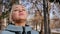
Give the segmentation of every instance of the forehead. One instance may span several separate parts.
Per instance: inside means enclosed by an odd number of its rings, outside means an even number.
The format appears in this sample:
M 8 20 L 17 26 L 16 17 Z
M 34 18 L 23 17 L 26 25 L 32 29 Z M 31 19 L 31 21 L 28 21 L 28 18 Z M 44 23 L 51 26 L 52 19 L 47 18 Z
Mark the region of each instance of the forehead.
M 24 9 L 26 8 L 22 5 L 13 5 L 12 8 L 14 9 L 21 8 L 19 9 Z

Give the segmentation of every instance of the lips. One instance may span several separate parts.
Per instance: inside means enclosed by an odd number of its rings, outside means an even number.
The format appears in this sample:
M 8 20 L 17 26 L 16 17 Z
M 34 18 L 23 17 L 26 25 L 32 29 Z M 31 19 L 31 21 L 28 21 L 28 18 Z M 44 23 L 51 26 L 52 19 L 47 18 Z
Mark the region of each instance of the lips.
M 19 16 L 24 15 L 23 13 L 19 13 Z

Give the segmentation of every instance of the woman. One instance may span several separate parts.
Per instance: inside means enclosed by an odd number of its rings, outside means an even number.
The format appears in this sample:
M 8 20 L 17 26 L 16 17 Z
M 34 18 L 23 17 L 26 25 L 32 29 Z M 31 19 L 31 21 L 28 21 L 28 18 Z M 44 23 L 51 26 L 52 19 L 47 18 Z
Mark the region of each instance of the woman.
M 28 13 L 23 5 L 19 5 L 16 4 L 12 5 L 12 7 L 10 15 L 10 20 L 15 23 L 13 24 L 15 25 L 11 25 L 11 24 L 7 26 L 7 27 L 3 32 L 2 30 L 2 34 L 39 34 L 37 31 L 33 30 L 32 29 L 30 26 L 26 25 L 26 18 L 27 20 Z

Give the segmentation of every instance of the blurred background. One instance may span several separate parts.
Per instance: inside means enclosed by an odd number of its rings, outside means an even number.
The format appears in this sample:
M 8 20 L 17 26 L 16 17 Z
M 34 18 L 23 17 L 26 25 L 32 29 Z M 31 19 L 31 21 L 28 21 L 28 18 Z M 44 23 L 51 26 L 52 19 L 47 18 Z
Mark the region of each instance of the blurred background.
M 9 20 L 9 16 L 11 8 L 11 5 L 15 3 L 19 3 L 25 6 L 29 14 L 28 18 L 27 19 L 27 23 L 25 24 L 31 25 L 31 26 L 34 30 L 39 31 L 40 34 L 60 34 L 60 0 L 0 0 L 0 31 L 4 30 L 5 29 L 7 25 L 11 24 L 11 22 Z

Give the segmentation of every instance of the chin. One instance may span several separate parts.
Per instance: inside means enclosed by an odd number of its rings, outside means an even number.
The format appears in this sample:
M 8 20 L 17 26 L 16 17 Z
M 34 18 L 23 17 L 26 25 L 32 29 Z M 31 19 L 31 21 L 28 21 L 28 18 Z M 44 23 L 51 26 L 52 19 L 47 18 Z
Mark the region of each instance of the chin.
M 27 20 L 23 18 L 20 18 L 22 19 L 18 19 L 21 20 Z
M 18 18 L 21 20 L 25 20 L 27 18 Z

